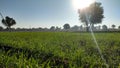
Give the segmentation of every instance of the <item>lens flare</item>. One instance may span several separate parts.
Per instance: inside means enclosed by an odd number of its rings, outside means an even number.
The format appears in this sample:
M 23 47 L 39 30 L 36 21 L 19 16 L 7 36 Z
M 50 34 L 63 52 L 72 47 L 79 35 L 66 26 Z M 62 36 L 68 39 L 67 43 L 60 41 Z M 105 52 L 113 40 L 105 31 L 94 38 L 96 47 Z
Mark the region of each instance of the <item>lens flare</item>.
M 82 9 L 89 6 L 91 3 L 95 2 L 95 0 L 72 0 L 73 6 L 74 8 L 78 10 L 78 9 Z
M 96 44 L 96 46 L 101 57 L 101 58 L 105 63 L 107 68 L 109 68 L 109 66 L 104 58 L 102 54 L 102 52 L 98 44 L 95 36 L 92 29 L 92 26 L 90 24 L 90 31 L 95 44 Z M 90 23 L 91 23 L 89 20 L 89 15 L 86 13 L 85 15 L 87 19 L 87 22 Z

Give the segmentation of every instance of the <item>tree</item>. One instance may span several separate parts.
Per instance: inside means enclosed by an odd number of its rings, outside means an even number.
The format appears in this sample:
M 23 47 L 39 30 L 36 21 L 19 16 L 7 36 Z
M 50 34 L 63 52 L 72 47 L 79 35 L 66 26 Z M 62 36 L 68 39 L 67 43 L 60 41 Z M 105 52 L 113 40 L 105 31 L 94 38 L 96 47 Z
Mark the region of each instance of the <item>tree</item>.
M 103 7 L 102 7 L 100 2 L 96 2 L 92 3 L 89 7 L 83 9 L 79 9 L 78 11 L 79 15 L 80 18 L 78 19 L 82 21 L 80 22 L 83 22 L 86 26 L 86 31 L 90 30 L 88 28 L 89 25 L 94 27 L 94 24 L 97 24 L 102 22 L 102 20 L 104 17 L 103 13 L 104 13 Z M 89 20 L 89 21 L 88 22 L 88 20 Z
M 16 24 L 16 21 L 14 19 L 7 16 L 6 17 L 5 19 L 2 19 L 2 24 L 4 24 L 7 28 L 8 29 L 12 28 L 10 27 Z
M 2 28 L 4 27 L 0 26 L 0 31 L 4 29 Z
M 66 23 L 66 24 L 63 25 L 64 29 L 70 29 L 70 25 Z
M 74 26 L 70 28 L 74 31 L 78 31 L 79 30 L 79 26 L 75 25 Z
M 59 31 L 62 29 L 60 27 L 56 26 L 56 29 L 54 30 Z
M 83 26 L 81 24 L 80 28 L 81 32 L 83 30 Z
M 53 30 L 51 31 L 55 30 L 55 26 L 51 26 L 50 30 Z
M 103 25 L 102 28 L 102 30 L 106 31 L 108 29 L 106 25 Z
M 118 26 L 118 29 L 120 29 L 120 26 Z
M 113 24 L 112 27 L 114 30 L 116 26 Z
M 101 28 L 100 24 L 98 27 L 98 30 L 102 29 Z

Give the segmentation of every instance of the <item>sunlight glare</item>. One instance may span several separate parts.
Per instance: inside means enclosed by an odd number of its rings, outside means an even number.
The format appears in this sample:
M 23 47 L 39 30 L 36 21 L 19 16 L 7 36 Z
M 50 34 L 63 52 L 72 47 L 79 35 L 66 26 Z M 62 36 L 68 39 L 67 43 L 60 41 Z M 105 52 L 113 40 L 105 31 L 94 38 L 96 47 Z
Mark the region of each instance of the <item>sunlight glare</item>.
M 82 9 L 89 6 L 91 3 L 95 2 L 95 0 L 72 0 L 73 6 L 76 10 L 81 9 Z

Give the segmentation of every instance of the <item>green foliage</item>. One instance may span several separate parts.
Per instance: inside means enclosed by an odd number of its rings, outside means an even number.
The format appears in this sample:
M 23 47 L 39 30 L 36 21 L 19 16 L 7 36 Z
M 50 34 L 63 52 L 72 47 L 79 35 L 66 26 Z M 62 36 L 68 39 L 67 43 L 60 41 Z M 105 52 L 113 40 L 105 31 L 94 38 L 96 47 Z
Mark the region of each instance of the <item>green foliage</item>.
M 52 32 L 0 32 L 0 68 L 106 68 L 106 64 L 105 63 L 101 58 L 99 54 L 95 44 L 93 40 L 91 35 L 88 33 L 78 33 Z M 120 33 L 95 33 L 95 36 L 102 51 L 102 53 L 106 61 L 110 68 L 118 68 L 120 65 L 120 41 L 119 36 L 120 38 Z M 4 48 L 2 49 L 3 46 L 8 46 L 13 48 L 13 49 L 6 51 L 6 49 Z M 32 56 L 28 58 L 27 54 L 32 54 Z M 17 51 L 20 49 L 25 50 L 23 51 Z M 30 50 L 31 52 L 28 51 Z
M 118 26 L 118 29 L 120 29 L 120 26 Z
M 4 27 L 0 26 L 0 31 L 4 29 L 2 28 Z
M 114 29 L 116 27 L 113 23 L 112 28 Z
M 64 29 L 70 29 L 70 25 L 66 23 L 66 24 L 63 25 Z
M 103 6 L 102 8 L 101 3 L 97 2 L 92 3 L 89 7 L 83 9 L 79 9 L 79 13 L 78 11 L 81 22 L 85 24 L 86 25 L 86 29 L 88 32 L 88 28 L 89 24 L 93 26 L 95 25 L 93 24 L 96 24 L 101 23 L 103 18 L 104 18 L 104 14 L 103 16 L 104 11 Z M 89 22 L 87 21 L 89 18 Z

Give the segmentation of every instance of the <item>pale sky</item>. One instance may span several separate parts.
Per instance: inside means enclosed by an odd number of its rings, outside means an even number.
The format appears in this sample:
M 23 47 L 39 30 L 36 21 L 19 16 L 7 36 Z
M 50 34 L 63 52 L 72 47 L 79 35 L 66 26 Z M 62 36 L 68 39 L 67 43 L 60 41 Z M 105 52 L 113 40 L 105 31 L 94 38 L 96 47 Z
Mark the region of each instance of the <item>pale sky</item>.
M 64 27 L 62 26 L 66 23 L 68 23 L 72 26 L 75 25 L 79 25 L 83 24 L 77 19 L 79 19 L 78 15 L 79 15 L 77 11 L 73 8 L 72 1 L 73 0 L 0 0 L 0 11 L 3 15 L 5 18 L 5 16 L 9 16 L 15 19 L 17 23 L 14 27 L 22 27 L 20 28 L 25 27 L 27 28 L 32 27 L 30 28 L 35 27 L 44 27 L 42 28 L 47 27 L 55 26 Z M 101 2 L 104 9 L 104 15 L 105 17 L 101 25 L 105 24 L 106 25 L 109 27 L 113 24 L 117 25 L 116 26 L 120 25 L 119 22 L 120 24 L 120 0 L 97 0 L 97 2 Z M 0 21 L 0 26 L 4 26 L 5 25 L 1 24 L 1 23 Z M 1 16 L 0 19 L 1 21 Z

